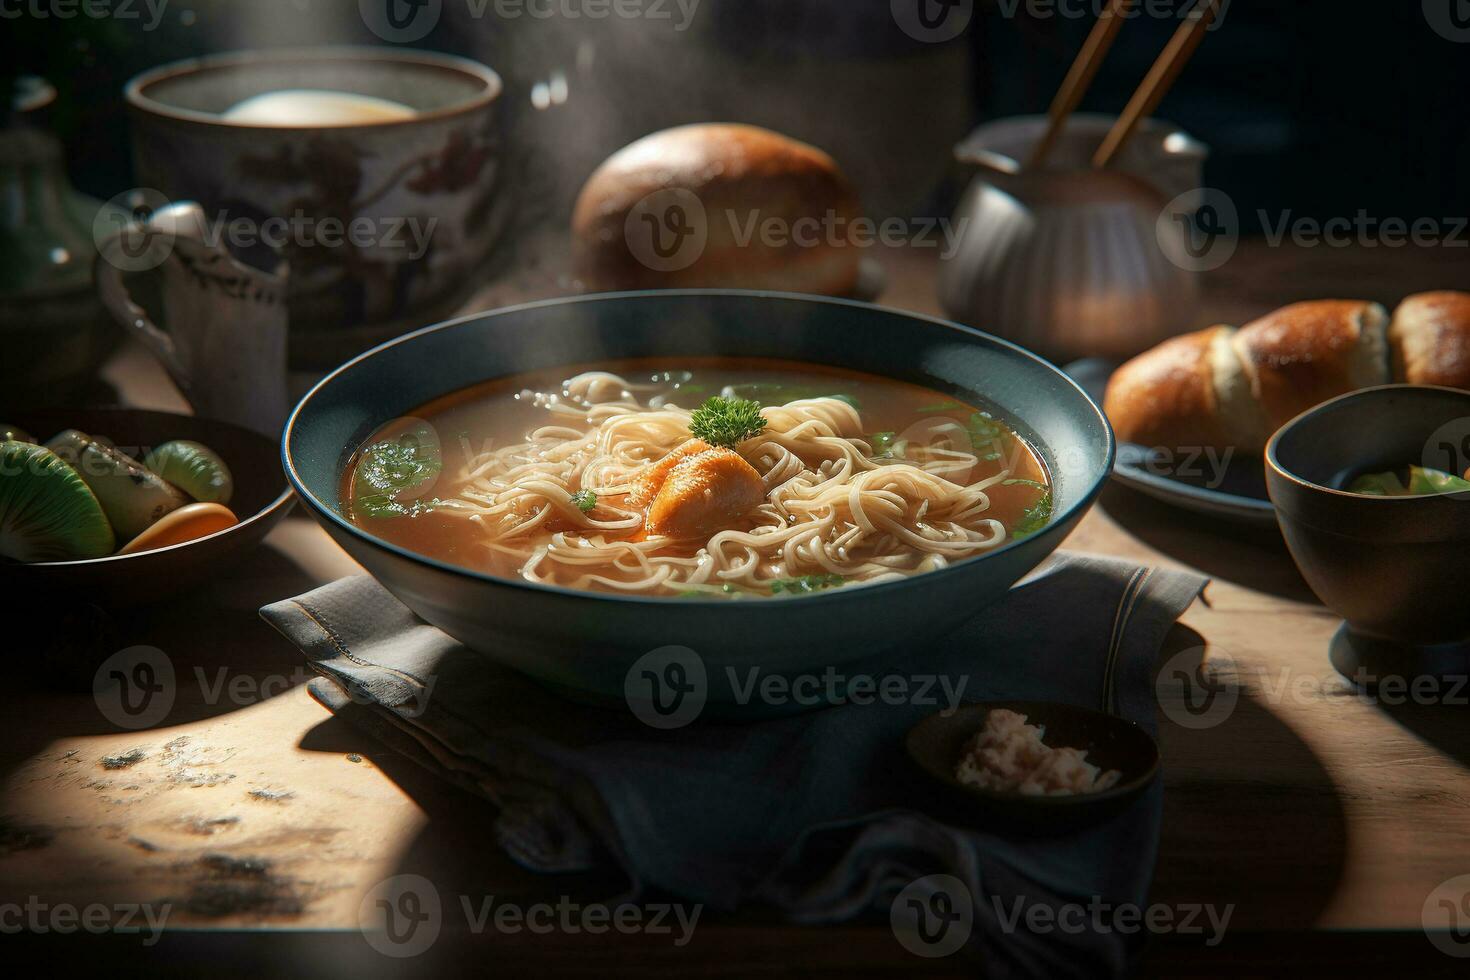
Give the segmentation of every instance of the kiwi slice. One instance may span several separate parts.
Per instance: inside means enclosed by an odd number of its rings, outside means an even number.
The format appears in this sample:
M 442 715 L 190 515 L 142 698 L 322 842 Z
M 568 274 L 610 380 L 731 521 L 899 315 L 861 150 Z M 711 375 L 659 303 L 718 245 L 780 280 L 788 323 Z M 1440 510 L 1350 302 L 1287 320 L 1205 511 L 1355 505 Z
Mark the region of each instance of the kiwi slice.
M 113 447 L 76 430 L 65 430 L 45 445 L 71 465 L 95 495 L 119 539 L 130 541 L 164 515 L 190 502 L 182 492 Z
M 146 455 L 142 461 L 145 467 L 199 502 L 227 504 L 232 496 L 234 487 L 232 476 L 225 462 L 209 448 L 200 443 L 186 440 L 178 440 L 166 443 Z
M 15 441 L 25 443 L 35 443 L 36 439 L 24 430 L 8 423 L 0 423 L 0 441 Z
M 0 444 L 0 555 L 24 563 L 100 558 L 113 553 L 116 536 L 96 496 L 76 471 L 54 453 L 44 447 L 10 439 Z

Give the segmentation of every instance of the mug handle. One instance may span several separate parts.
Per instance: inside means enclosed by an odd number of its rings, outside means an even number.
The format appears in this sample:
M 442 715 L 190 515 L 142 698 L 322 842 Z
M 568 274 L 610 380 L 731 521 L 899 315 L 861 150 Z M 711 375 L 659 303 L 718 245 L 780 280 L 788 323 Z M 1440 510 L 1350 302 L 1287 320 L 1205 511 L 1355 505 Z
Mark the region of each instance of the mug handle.
M 109 248 L 115 248 L 124 234 L 137 233 L 135 228 L 112 235 L 100 244 L 94 264 L 94 279 L 102 303 L 117 322 L 126 330 L 134 332 L 162 363 L 177 384 L 187 390 L 189 379 L 173 338 L 156 324 L 142 307 L 133 301 L 124 282 L 124 268 L 108 259 Z

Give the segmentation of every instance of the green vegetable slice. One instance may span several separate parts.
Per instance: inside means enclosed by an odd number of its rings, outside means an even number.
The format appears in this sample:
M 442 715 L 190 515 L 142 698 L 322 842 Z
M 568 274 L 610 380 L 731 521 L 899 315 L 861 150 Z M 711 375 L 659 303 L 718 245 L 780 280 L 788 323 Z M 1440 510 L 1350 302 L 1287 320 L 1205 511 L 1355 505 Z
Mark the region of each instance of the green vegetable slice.
M 123 542 L 130 541 L 167 514 L 189 503 L 189 498 L 176 487 L 102 439 L 70 429 L 57 434 L 45 446 L 74 469 L 95 495 L 118 539 Z
M 1388 496 L 1402 496 L 1408 492 L 1396 474 L 1391 472 L 1365 474 L 1358 477 L 1352 481 L 1348 488 L 1350 492 L 1365 495 Z
M 584 489 L 571 493 L 571 502 L 583 513 L 589 513 L 598 506 L 598 499 L 595 491 Z
M 1409 493 L 1422 495 L 1457 492 L 1470 489 L 1470 482 L 1457 476 L 1432 468 L 1416 466 L 1410 466 Z
M 1408 469 L 1408 480 L 1404 482 L 1396 472 L 1371 473 L 1358 476 L 1348 485 L 1349 492 L 1365 495 L 1384 496 L 1417 496 L 1470 491 L 1470 481 L 1446 472 L 1431 468 L 1411 465 Z
M 222 458 L 201 443 L 185 440 L 178 440 L 166 443 L 146 455 L 142 461 L 144 467 L 185 492 L 196 501 L 228 504 L 233 494 L 234 484 L 232 474 Z
M 49 449 L 29 443 L 11 440 L 0 443 L 0 555 L 21 562 L 65 561 L 100 558 L 112 554 L 116 545 L 114 532 L 97 498 L 75 470 Z

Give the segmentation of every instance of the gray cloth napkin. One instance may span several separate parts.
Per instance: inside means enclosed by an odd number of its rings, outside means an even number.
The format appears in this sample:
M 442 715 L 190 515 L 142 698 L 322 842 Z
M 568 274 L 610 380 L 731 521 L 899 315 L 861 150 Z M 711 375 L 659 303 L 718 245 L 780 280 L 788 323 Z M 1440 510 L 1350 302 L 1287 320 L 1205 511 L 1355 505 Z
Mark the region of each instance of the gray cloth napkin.
M 511 857 L 531 869 L 564 873 L 613 862 L 627 873 L 633 896 L 651 888 L 720 909 L 751 901 L 773 905 L 798 922 L 838 921 L 867 912 L 888 913 L 902 889 L 933 874 L 959 878 L 974 910 L 968 945 L 995 975 L 1096 976 L 1123 973 L 1138 938 L 1107 928 L 1028 930 L 1026 915 L 1032 906 L 1144 905 L 1153 871 L 1161 813 L 1161 784 L 1107 822 L 1058 836 L 1028 837 L 967 827 L 963 809 L 908 762 L 902 737 L 920 718 L 947 706 L 941 683 L 933 685 L 930 704 L 852 703 L 758 722 L 697 721 L 666 733 L 642 725 L 629 711 L 573 704 L 468 649 L 417 618 L 374 580 L 357 576 L 263 608 L 261 615 L 299 647 L 322 676 L 311 683 L 313 697 L 381 740 L 497 804 L 496 837 Z M 1111 711 L 1155 730 L 1152 666 L 1168 629 L 1205 587 L 1201 576 L 1065 552 L 951 634 L 894 655 L 898 676 L 938 675 L 967 702 L 997 698 L 1056 699 Z

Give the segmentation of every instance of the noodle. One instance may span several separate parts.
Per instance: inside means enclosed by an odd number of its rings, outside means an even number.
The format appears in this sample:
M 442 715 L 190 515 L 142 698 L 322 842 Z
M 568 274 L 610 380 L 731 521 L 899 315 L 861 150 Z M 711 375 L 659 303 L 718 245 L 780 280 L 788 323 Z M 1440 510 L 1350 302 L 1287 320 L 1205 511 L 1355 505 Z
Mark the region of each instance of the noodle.
M 527 433 L 521 442 L 469 452 L 462 471 L 446 475 L 436 513 L 465 521 L 464 532 L 492 568 L 533 582 L 630 594 L 731 593 L 771 594 L 773 583 L 803 576 L 838 576 L 846 583 L 871 584 L 930 571 L 995 548 L 1009 539 L 1008 527 L 992 516 L 988 489 L 1010 476 L 1010 464 L 971 484 L 981 458 L 962 426 L 949 417 L 926 418 L 901 433 L 902 459 L 880 458 L 866 435 L 860 411 L 836 397 L 808 398 L 761 409 L 768 427 L 736 450 L 761 475 L 766 499 L 732 526 L 699 543 L 643 535 L 644 512 L 627 504 L 625 497 L 642 471 L 690 439 L 690 410 L 673 402 L 678 392 L 643 398 L 662 386 L 637 384 L 602 370 L 573 376 L 558 393 L 522 391 L 517 399 L 545 413 L 545 423 Z M 585 489 L 596 493 L 597 506 L 585 514 L 572 497 Z

